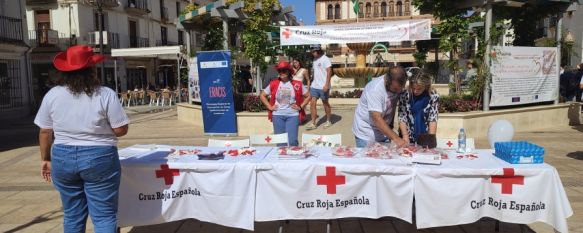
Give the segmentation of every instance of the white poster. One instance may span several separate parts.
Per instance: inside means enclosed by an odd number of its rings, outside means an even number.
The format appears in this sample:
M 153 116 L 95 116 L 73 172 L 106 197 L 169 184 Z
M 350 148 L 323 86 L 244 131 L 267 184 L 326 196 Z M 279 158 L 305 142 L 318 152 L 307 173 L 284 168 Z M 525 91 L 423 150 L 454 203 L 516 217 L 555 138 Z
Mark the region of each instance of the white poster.
M 432 28 L 430 19 L 421 19 L 419 20 L 408 20 L 384 22 L 372 22 L 353 24 L 318 25 L 314 26 L 293 26 L 280 28 L 280 37 L 281 45 L 329 44 L 339 44 L 369 42 L 395 42 L 406 41 L 427 40 L 431 39 L 431 34 Z
M 558 67 L 559 59 L 557 55 L 557 48 L 553 47 L 501 47 L 497 46 L 493 47 L 491 72 L 492 74 L 492 94 L 490 106 L 504 106 L 525 104 L 550 101 L 554 101 L 557 97 L 558 92 L 559 66 Z
M 194 102 L 199 103 L 201 102 L 200 93 L 200 88 L 198 72 L 197 58 L 195 57 L 194 57 L 190 59 L 189 64 L 189 103 L 193 103 Z

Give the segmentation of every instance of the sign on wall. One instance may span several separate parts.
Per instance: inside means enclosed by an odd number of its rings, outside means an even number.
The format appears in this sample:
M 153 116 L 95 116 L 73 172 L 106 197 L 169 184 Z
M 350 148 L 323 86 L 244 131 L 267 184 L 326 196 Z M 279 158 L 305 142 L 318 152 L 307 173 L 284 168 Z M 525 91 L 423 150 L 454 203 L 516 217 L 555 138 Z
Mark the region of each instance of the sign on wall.
M 558 63 L 559 61 L 557 48 L 553 47 L 501 47 L 497 46 L 493 47 L 491 72 L 492 76 L 492 94 L 490 106 L 508 106 L 542 102 L 553 101 L 557 98 L 558 88 L 559 68 Z

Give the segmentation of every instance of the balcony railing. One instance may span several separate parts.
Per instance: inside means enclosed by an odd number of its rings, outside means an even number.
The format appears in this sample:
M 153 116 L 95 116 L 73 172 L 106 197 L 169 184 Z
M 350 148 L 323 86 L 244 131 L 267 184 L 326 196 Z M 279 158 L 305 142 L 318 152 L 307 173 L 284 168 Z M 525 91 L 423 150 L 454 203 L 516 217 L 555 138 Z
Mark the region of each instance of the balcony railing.
M 102 4 L 103 7 L 110 8 L 114 8 L 119 6 L 119 4 L 118 0 L 79 0 L 79 2 L 94 6 L 98 4 L 98 3 Z
M 23 42 L 23 37 L 22 20 L 20 19 L 4 16 L 0 16 L 0 42 Z
M 158 40 L 156 42 L 156 46 L 171 46 L 180 45 L 176 42 L 168 41 Z
M 35 30 L 30 30 L 29 33 L 29 39 L 33 47 L 55 47 L 59 45 L 59 35 L 58 31 L 50 29 L 39 29 Z
M 169 21 L 168 8 L 166 7 L 161 7 L 161 12 L 160 10 L 161 16 L 161 20 L 164 21 Z
M 26 5 L 29 6 L 41 6 L 52 5 L 52 4 L 56 5 L 58 1 L 56 0 L 26 0 Z
M 104 46 L 111 48 L 115 48 L 116 49 L 121 47 L 120 44 L 120 37 L 118 33 L 107 32 L 103 32 L 104 38 Z M 99 45 L 99 39 L 98 32 L 90 32 L 89 35 L 89 44 L 95 46 Z
M 143 15 L 148 13 L 151 11 L 148 9 L 148 5 L 146 0 L 127 0 L 127 4 L 125 8 L 128 12 L 129 13 L 131 13 L 139 15 Z
M 149 44 L 149 39 L 147 38 L 138 37 L 134 37 L 130 36 L 130 42 L 129 44 L 130 48 L 150 47 Z

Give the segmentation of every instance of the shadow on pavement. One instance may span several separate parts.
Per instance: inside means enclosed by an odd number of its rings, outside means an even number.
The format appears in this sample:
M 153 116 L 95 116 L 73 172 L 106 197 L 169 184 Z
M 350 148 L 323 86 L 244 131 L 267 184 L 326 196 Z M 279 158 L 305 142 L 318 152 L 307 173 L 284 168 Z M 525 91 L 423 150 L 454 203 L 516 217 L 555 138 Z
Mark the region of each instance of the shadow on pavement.
M 583 151 L 579 151 L 575 152 L 572 152 L 567 154 L 567 157 L 572 158 L 578 160 L 583 160 Z
M 23 147 L 34 146 L 38 145 L 38 135 L 39 129 L 33 122 L 33 116 L 23 118 L 7 120 L 0 122 L 0 141 L 4 143 L 0 143 L 0 152 L 6 151 Z
M 29 227 L 33 225 L 49 221 L 56 219 L 62 219 L 63 217 L 62 212 L 62 208 L 59 208 L 59 209 L 47 212 L 34 218 L 34 219 L 29 222 L 16 227 L 5 231 L 5 233 L 11 233 L 20 232 Z

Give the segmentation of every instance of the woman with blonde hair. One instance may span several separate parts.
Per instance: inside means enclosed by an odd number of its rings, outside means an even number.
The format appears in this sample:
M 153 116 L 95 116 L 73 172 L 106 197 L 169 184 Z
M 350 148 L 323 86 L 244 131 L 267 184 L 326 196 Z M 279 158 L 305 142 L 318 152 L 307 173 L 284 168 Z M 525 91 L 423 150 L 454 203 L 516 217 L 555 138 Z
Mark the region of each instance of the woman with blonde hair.
M 432 87 L 432 81 L 431 77 L 423 72 L 417 72 L 412 75 L 409 80 L 409 88 L 401 94 L 399 102 L 399 126 L 402 137 L 406 142 L 411 143 L 419 142 L 420 136 L 428 134 L 435 135 L 437 130 L 439 95 Z

